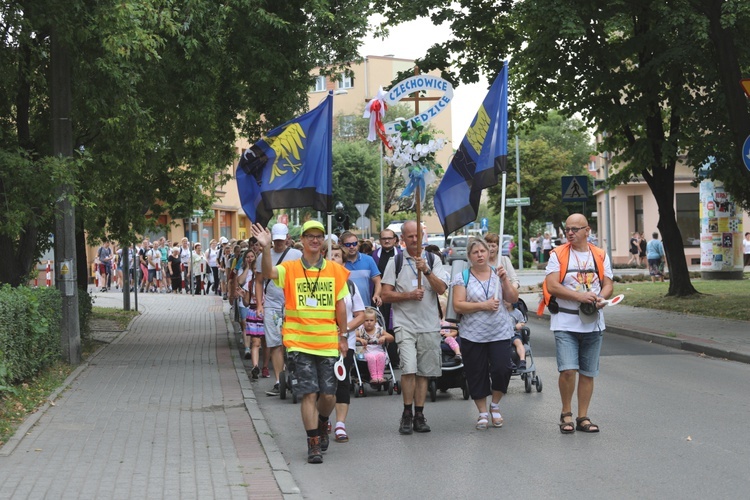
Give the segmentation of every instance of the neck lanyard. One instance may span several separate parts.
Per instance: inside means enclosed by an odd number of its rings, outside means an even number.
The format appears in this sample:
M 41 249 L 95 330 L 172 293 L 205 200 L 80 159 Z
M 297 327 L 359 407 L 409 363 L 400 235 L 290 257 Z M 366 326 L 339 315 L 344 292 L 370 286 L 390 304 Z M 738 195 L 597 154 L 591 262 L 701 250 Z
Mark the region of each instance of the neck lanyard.
M 305 265 L 304 257 L 302 260 L 303 273 L 305 277 L 306 283 L 310 292 L 310 297 L 314 297 L 314 295 L 317 289 L 318 283 L 322 269 L 322 267 L 318 267 L 318 273 L 316 279 L 311 287 L 307 274 L 307 268 Z M 317 264 L 317 266 L 322 266 L 322 258 Z
M 416 270 L 409 259 L 405 258 L 406 261 L 409 266 L 414 274 L 415 278 L 418 275 Z M 420 256 L 421 258 L 421 255 Z
M 470 271 L 470 273 L 479 284 L 485 294 L 485 299 L 489 299 L 489 294 L 490 286 L 492 279 L 492 275 L 493 273 L 491 272 L 488 280 L 487 281 L 487 287 L 485 288 L 481 281 Z

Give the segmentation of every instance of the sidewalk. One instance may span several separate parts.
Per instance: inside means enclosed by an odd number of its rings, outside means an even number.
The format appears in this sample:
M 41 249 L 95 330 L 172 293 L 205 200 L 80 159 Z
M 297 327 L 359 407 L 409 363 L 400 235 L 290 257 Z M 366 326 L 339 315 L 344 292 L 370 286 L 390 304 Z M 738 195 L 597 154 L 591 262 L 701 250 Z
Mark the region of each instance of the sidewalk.
M 683 350 L 750 364 L 750 322 L 714 318 L 627 306 L 627 296 L 621 305 L 604 308 L 606 332 L 628 336 Z M 521 296 L 529 308 L 529 317 L 536 317 L 536 311 L 539 300 L 539 293 L 528 293 Z M 546 309 L 543 318 L 549 319 L 549 314 Z
M 139 294 L 140 314 L 125 331 L 73 373 L 53 402 L 32 415 L 0 451 L 0 498 L 295 498 L 300 494 L 265 427 L 237 350 L 234 333 L 226 314 L 229 306 L 218 297 L 195 297 L 179 295 Z M 95 306 L 122 308 L 122 293 L 96 293 Z M 260 440 L 270 440 L 268 456 Z

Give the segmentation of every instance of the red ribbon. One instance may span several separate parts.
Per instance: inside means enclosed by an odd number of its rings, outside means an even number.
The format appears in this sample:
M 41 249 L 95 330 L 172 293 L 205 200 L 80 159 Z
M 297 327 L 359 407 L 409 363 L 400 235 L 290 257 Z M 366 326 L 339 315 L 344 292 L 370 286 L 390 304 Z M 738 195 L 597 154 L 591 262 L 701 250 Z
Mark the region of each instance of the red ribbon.
M 381 107 L 382 105 L 385 112 L 388 108 L 386 104 L 377 99 L 373 99 L 370 103 L 370 107 L 371 115 L 374 115 L 375 119 L 375 131 L 377 135 L 383 143 L 388 150 L 393 150 L 393 147 L 391 146 L 385 133 L 385 129 L 380 114 Z

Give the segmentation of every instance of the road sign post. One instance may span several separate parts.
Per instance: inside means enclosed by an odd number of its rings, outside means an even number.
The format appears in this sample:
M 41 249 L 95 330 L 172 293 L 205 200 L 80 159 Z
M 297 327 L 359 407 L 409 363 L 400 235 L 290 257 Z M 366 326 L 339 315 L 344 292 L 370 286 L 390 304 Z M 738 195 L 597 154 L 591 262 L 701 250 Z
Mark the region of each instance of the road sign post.
M 562 202 L 584 202 L 588 200 L 588 176 L 561 176 L 562 192 Z

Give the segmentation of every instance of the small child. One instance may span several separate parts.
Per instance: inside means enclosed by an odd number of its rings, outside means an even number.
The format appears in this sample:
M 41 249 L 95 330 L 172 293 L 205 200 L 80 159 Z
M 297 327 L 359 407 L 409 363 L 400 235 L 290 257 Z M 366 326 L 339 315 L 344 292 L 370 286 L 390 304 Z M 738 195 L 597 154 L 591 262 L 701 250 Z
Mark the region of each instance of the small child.
M 511 316 L 515 322 L 514 335 L 512 338 L 512 345 L 515 346 L 519 359 L 518 369 L 522 371 L 526 371 L 525 349 L 521 338 L 520 333 L 525 324 L 523 313 L 514 307 L 513 304 L 504 301 L 505 306 Z
M 368 365 L 368 369 L 370 373 L 370 384 L 376 384 L 386 383 L 384 376 L 386 352 L 385 343 L 393 341 L 393 336 L 383 330 L 381 326 L 377 321 L 377 315 L 374 309 L 368 308 L 365 311 L 365 317 L 363 325 L 356 330 L 356 340 L 362 345 L 361 350 Z
M 447 321 L 444 318 L 447 307 L 447 299 L 443 294 L 438 299 L 440 304 L 442 313 L 441 322 L 441 330 L 440 332 L 446 345 L 454 352 L 455 356 L 454 358 L 457 363 L 462 363 L 462 356 L 459 343 L 457 339 L 458 335 L 458 331 L 453 328 L 444 328 L 447 327 L 455 326 L 455 324 Z

